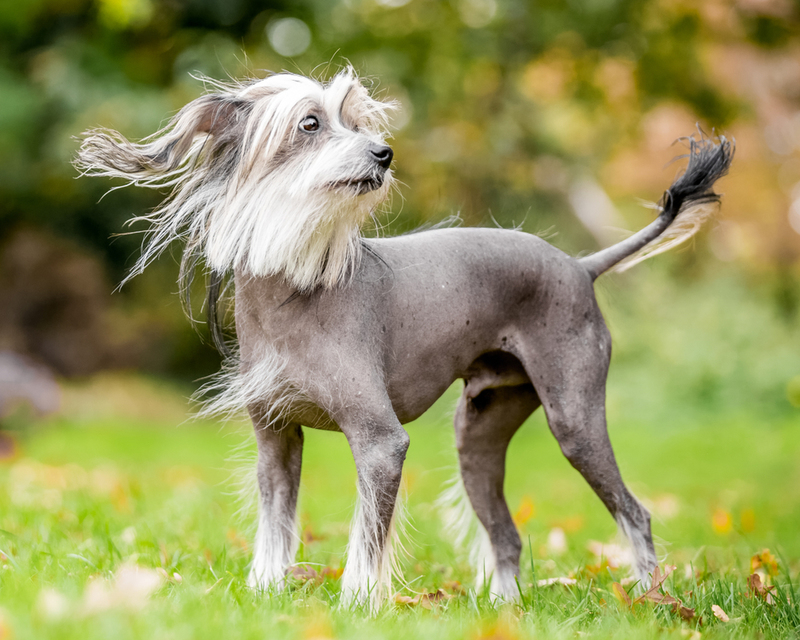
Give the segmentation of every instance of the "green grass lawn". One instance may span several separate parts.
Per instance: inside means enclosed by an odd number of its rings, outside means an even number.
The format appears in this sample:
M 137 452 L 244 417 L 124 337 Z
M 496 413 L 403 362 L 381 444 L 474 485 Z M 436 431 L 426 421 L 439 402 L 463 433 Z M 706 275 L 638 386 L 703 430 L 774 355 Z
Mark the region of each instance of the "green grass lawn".
M 409 429 L 411 436 L 405 482 L 411 521 L 403 570 L 408 585 L 397 592 L 409 596 L 441 589 L 454 596 L 428 608 L 391 602 L 373 619 L 359 611 L 338 611 L 338 580 L 330 576 L 320 583 L 295 581 L 287 594 L 254 594 L 245 587 L 253 514 L 241 513 L 236 481 L 251 454 L 246 424 L 182 423 L 182 396 L 156 384 L 124 378 L 68 391 L 62 416 L 22 431 L 20 456 L 0 468 L 0 638 L 160 639 L 219 638 L 437 638 L 630 637 L 798 637 L 800 592 L 791 586 L 800 571 L 800 432 L 796 419 L 720 419 L 665 428 L 613 411 L 611 435 L 624 477 L 654 513 L 654 532 L 665 564 L 677 566 L 664 588 L 696 612 L 688 622 L 666 605 L 640 604 L 628 609 L 613 593 L 612 583 L 628 577 L 627 569 L 596 557 L 589 549 L 590 541 L 610 542 L 615 536 L 615 524 L 581 478 L 564 460 L 541 415 L 535 415 L 514 439 L 508 463 L 507 494 L 524 538 L 521 605 L 493 606 L 484 592 L 470 590 L 473 578 L 464 556 L 446 540 L 434 501 L 455 468 L 450 414 L 456 389 Z M 304 539 L 298 558 L 316 570 L 341 567 L 355 495 L 355 469 L 343 436 L 309 430 L 307 434 L 299 514 Z M 772 604 L 751 595 L 746 582 L 753 555 L 767 548 L 777 557 L 777 572 L 769 566 L 765 579 L 776 586 Z M 575 576 L 576 585 L 538 587 L 540 579 Z M 731 620 L 723 623 L 712 613 L 712 605 L 720 606 Z M 114 396 L 130 386 L 125 399 Z M 133 574 L 132 566 L 152 570 Z

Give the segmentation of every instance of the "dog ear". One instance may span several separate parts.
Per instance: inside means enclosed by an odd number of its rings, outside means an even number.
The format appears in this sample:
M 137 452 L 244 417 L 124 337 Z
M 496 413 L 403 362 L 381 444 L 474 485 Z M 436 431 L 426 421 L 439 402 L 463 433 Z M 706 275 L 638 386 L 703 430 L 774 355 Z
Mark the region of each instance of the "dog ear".
M 85 175 L 99 175 L 124 178 L 141 184 L 158 180 L 179 169 L 193 156 L 197 156 L 200 151 L 195 143 L 197 138 L 204 135 L 211 138 L 210 149 L 204 140 L 202 146 L 208 150 L 235 138 L 235 132 L 244 120 L 248 111 L 249 102 L 225 93 L 213 93 L 199 97 L 182 108 L 164 128 L 139 143 L 130 142 L 116 131 L 99 129 L 86 132 L 74 164 Z
M 380 135 L 385 134 L 388 127 L 388 113 L 400 107 L 396 101 L 383 101 L 372 96 L 367 87 L 363 85 L 352 67 L 347 67 L 334 78 L 332 84 L 339 82 L 348 85 L 341 109 L 342 116 L 358 127 Z

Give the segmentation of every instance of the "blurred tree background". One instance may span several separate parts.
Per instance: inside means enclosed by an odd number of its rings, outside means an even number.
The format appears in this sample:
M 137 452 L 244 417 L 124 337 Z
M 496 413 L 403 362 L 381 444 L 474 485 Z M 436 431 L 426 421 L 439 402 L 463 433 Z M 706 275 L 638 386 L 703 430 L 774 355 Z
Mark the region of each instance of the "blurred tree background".
M 718 187 L 725 194 L 721 218 L 689 248 L 644 265 L 629 277 L 605 279 L 600 287 L 616 342 L 617 400 L 653 397 L 648 410 L 704 401 L 709 409 L 748 405 L 784 412 L 800 405 L 800 331 L 798 327 L 800 228 L 800 3 L 792 0 L 418 0 L 28 0 L 0 5 L 0 347 L 29 355 L 64 376 L 83 376 L 107 369 L 131 368 L 192 381 L 215 370 L 219 362 L 212 348 L 202 346 L 184 318 L 176 292 L 176 261 L 164 258 L 114 296 L 110 293 L 132 264 L 142 238 L 135 234 L 118 236 L 128 218 L 155 206 L 160 195 L 133 189 L 116 190 L 101 198 L 112 185 L 104 180 L 77 179 L 71 163 L 81 131 L 98 126 L 114 128 L 133 140 L 149 135 L 204 88 L 193 72 L 223 79 L 286 70 L 327 78 L 349 60 L 378 95 L 401 103 L 393 122 L 396 174 L 403 184 L 375 233 L 397 233 L 456 214 L 468 225 L 499 224 L 541 233 L 569 253 L 595 250 L 648 223 L 653 213 L 639 205 L 639 198 L 656 200 L 678 170 L 666 163 L 682 150 L 672 142 L 701 126 L 736 138 L 738 147 L 733 172 Z M 651 377 L 641 376 L 641 362 L 649 363 Z

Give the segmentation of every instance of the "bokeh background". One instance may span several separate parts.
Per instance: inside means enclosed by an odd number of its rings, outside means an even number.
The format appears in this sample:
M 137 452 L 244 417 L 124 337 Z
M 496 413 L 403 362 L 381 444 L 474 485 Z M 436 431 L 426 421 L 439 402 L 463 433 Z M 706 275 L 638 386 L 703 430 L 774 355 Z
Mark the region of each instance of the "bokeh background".
M 458 213 L 466 224 L 498 224 L 551 234 L 553 243 L 573 253 L 609 244 L 651 219 L 637 199 L 657 199 L 677 170 L 664 164 L 681 149 L 670 144 L 700 126 L 736 137 L 738 152 L 732 176 L 720 186 L 725 193 L 724 215 L 689 250 L 659 263 L 669 283 L 698 293 L 704 303 L 730 306 L 725 324 L 745 324 L 734 345 L 723 335 L 734 327 L 704 327 L 703 371 L 738 373 L 741 400 L 774 390 L 769 400 L 789 410 L 788 384 L 800 363 L 780 365 L 771 359 L 799 346 L 789 339 L 797 318 L 800 241 L 800 51 L 796 3 L 786 0 L 526 2 L 515 0 L 361 0 L 286 2 L 235 0 L 27 0 L 0 8 L 0 347 L 30 356 L 63 376 L 85 376 L 106 369 L 134 369 L 192 380 L 215 370 L 214 351 L 199 346 L 175 299 L 175 261 L 165 260 L 115 296 L 108 295 L 131 264 L 141 239 L 138 235 L 115 237 L 128 218 L 155 205 L 160 195 L 123 189 L 98 200 L 112 185 L 101 180 L 78 180 L 70 163 L 81 131 L 102 124 L 135 139 L 153 132 L 171 114 L 204 90 L 194 73 L 225 79 L 288 69 L 325 78 L 349 60 L 379 94 L 402 104 L 394 122 L 397 176 L 405 184 L 383 221 L 383 232 L 396 233 Z M 696 328 L 705 305 L 685 306 L 687 327 Z M 709 285 L 721 276 L 735 292 Z M 655 351 L 668 336 L 648 336 Z
M 652 219 L 639 200 L 656 200 L 680 167 L 666 163 L 683 149 L 671 143 L 701 126 L 736 138 L 738 149 L 733 172 L 719 187 L 725 195 L 722 216 L 688 249 L 639 269 L 630 282 L 608 278 L 603 284 L 635 318 L 617 338 L 626 360 L 664 358 L 680 370 L 685 392 L 711 402 L 767 403 L 769 410 L 789 411 L 800 400 L 797 332 L 800 229 L 800 47 L 797 3 L 790 0 L 592 0 L 588 2 L 500 0 L 309 0 L 298 2 L 235 0 L 29 0 L 0 7 L 0 347 L 26 355 L 63 377 L 86 376 L 108 369 L 132 369 L 190 381 L 216 370 L 216 354 L 200 343 L 176 301 L 175 263 L 167 258 L 119 292 L 109 295 L 132 264 L 142 238 L 137 234 L 118 237 L 127 219 L 154 206 L 163 195 L 127 189 L 102 197 L 112 182 L 77 178 L 71 163 L 81 131 L 98 126 L 115 128 L 134 140 L 149 134 L 204 88 L 194 73 L 222 79 L 289 70 L 325 78 L 350 61 L 378 95 L 401 103 L 393 124 L 397 175 L 404 185 L 381 221 L 383 233 L 396 233 L 458 214 L 465 224 L 516 226 L 546 235 L 566 252 L 586 252 L 611 243 Z

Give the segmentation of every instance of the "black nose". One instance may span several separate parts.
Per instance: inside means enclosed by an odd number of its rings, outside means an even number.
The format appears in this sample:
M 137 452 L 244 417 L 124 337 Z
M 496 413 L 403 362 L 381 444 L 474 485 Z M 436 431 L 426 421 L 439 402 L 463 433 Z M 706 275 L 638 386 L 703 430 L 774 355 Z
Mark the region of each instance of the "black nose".
M 383 145 L 374 145 L 369 150 L 369 156 L 376 161 L 379 165 L 385 169 L 389 167 L 393 158 L 393 151 L 389 146 Z

